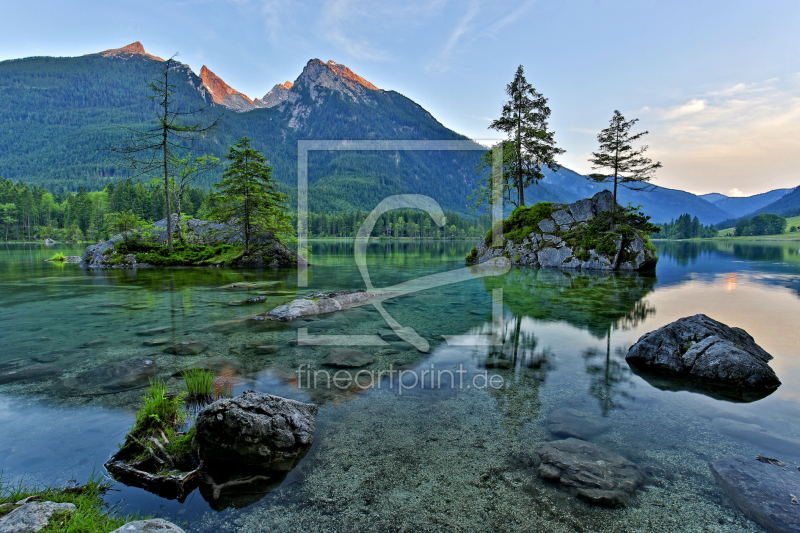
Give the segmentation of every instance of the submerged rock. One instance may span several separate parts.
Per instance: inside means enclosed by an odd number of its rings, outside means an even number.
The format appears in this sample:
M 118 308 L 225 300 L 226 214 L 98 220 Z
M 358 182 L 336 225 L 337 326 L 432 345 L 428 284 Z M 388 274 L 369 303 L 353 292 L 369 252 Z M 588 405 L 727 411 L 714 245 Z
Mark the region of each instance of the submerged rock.
M 329 293 L 313 293 L 303 298 L 297 299 L 277 307 L 269 312 L 269 316 L 281 321 L 289 321 L 301 317 L 333 312 L 362 304 L 371 298 L 386 294 L 382 293 L 367 292 L 362 290 L 344 291 Z
M 0 518 L 0 533 L 20 533 L 37 532 L 46 527 L 54 514 L 72 514 L 77 508 L 73 503 L 58 503 L 46 501 L 44 502 L 29 502 L 15 509 L 6 515 Z
M 114 392 L 145 386 L 155 374 L 157 364 L 153 359 L 146 357 L 135 357 L 124 361 L 105 365 L 83 372 L 72 378 L 65 379 L 62 383 L 62 387 L 69 390 L 80 389 L 91 391 Z
M 573 438 L 546 443 L 535 451 L 540 460 L 538 471 L 539 476 L 546 480 L 559 483 L 580 498 L 594 504 L 615 507 L 626 505 L 630 497 L 644 480 L 636 465 L 623 456 L 592 443 Z
M 183 529 L 168 521 L 156 518 L 156 519 L 143 520 L 130 522 L 112 531 L 111 533 L 186 533 Z
M 779 466 L 770 462 L 763 462 L 756 459 L 738 457 L 718 460 L 709 464 L 713 476 L 723 490 L 748 517 L 762 526 L 771 533 L 797 533 L 800 529 L 800 473 L 794 466 Z
M 335 349 L 326 356 L 322 361 L 322 365 L 344 368 L 352 368 L 361 367 L 374 362 L 374 356 L 358 350 L 339 348 L 341 349 Z
M 251 298 L 240 300 L 235 300 L 227 302 L 228 306 L 237 306 L 257 304 L 258 303 L 262 303 L 267 300 L 265 296 L 257 296 Z
M 4 384 L 19 381 L 42 381 L 57 376 L 61 373 L 61 368 L 52 364 L 35 364 L 0 373 L 0 384 Z
M 481 263 L 495 264 L 499 266 L 512 264 L 548 268 L 595 270 L 613 270 L 640 271 L 654 269 L 658 259 L 646 233 L 627 225 L 614 226 L 608 218 L 599 218 L 593 226 L 587 223 L 617 207 L 611 191 L 605 190 L 596 194 L 590 199 L 584 199 L 571 204 L 540 203 L 515 213 L 504 223 L 504 227 L 517 216 L 517 224 L 525 217 L 533 216 L 528 225 L 521 223 L 524 227 L 518 228 L 510 233 L 511 239 L 504 233 L 502 246 L 494 247 L 491 234 L 481 240 L 465 261 L 470 264 Z M 521 229 L 528 235 L 519 235 Z M 545 217 L 537 221 L 539 216 Z
M 182 342 L 173 344 L 173 345 L 164 349 L 164 352 L 176 355 L 198 355 L 207 349 L 208 345 L 198 341 L 184 341 Z
M 739 328 L 732 328 L 705 315 L 700 314 L 680 319 L 657 330 L 643 335 L 630 349 L 625 359 L 634 371 L 649 381 L 648 375 L 667 377 L 671 381 L 683 381 L 689 383 L 672 386 L 677 390 L 687 389 L 702 392 L 706 389 L 720 397 L 749 401 L 762 398 L 772 393 L 780 386 L 781 382 L 768 363 L 773 357 L 760 347 L 748 333 Z M 662 388 L 670 388 L 670 384 L 657 381 L 653 384 Z
M 314 418 L 317 412 L 317 406 L 250 390 L 235 398 L 218 400 L 208 406 L 199 413 L 195 426 L 194 444 L 199 450 L 200 456 L 209 463 L 234 463 L 252 465 L 267 469 L 285 471 L 290 470 L 305 454 L 313 442 Z
M 570 408 L 560 408 L 553 411 L 548 417 L 546 421 L 546 426 L 548 430 L 555 435 L 563 438 L 574 437 L 583 440 L 587 440 L 608 430 L 608 425 L 601 422 L 580 411 Z

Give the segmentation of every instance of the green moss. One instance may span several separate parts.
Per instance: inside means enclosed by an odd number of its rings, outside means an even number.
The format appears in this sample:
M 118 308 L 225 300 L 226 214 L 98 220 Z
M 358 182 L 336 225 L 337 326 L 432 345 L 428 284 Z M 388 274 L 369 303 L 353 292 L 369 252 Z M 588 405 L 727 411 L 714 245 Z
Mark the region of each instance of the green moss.
M 526 238 L 531 232 L 540 231 L 538 227 L 539 222 L 551 217 L 553 210 L 551 202 L 541 202 L 531 206 L 525 206 L 519 207 L 514 210 L 509 218 L 504 221 L 496 223 L 491 230 L 487 232 L 484 243 L 490 246 L 493 239 L 493 234 L 502 226 L 504 241 L 508 240 L 520 242 Z
M 174 252 L 170 253 L 166 245 L 149 242 L 124 241 L 116 244 L 111 257 L 106 259 L 109 264 L 114 265 L 123 263 L 126 255 L 133 254 L 137 262 L 160 266 L 188 266 L 218 264 L 234 262 L 242 257 L 244 252 L 244 247 L 227 244 L 221 244 L 213 246 L 208 246 L 200 244 L 183 244 L 177 243 L 172 247 Z

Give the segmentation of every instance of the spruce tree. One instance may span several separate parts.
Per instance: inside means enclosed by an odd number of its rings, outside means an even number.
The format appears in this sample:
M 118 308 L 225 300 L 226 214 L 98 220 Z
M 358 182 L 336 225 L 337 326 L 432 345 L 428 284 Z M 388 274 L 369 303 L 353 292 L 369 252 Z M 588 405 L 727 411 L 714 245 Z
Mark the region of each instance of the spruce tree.
M 654 176 L 655 170 L 663 166 L 660 162 L 654 163 L 643 155 L 648 148 L 646 145 L 634 151 L 632 144 L 648 133 L 648 130 L 631 135 L 630 130 L 639 119 L 628 120 L 616 109 L 608 127 L 600 132 L 597 137 L 600 147 L 598 152 L 593 152 L 590 162 L 595 170 L 605 168 L 610 170 L 610 174 L 592 174 L 587 177 L 597 183 L 613 182 L 613 192 L 615 204 L 617 200 L 617 186 L 621 185 L 632 190 L 648 190 L 653 186 L 647 184 Z
M 508 84 L 506 90 L 509 100 L 504 104 L 501 117 L 491 123 L 490 128 L 506 133 L 508 138 L 504 147 L 503 177 L 509 189 L 516 188 L 517 192 L 516 206 L 524 206 L 524 188 L 537 182 L 544 177 L 541 166 L 546 166 L 553 170 L 557 170 L 559 166 L 555 160 L 556 156 L 563 154 L 565 150 L 555 147 L 554 132 L 548 130 L 548 121 L 551 111 L 547 104 L 547 99 L 527 82 L 522 65 L 519 65 L 512 82 Z
M 209 200 L 211 208 L 207 216 L 212 220 L 227 223 L 234 233 L 243 239 L 245 247 L 245 255 L 249 255 L 254 237 L 261 235 L 278 239 L 292 235 L 291 217 L 286 213 L 285 202 L 288 196 L 280 192 L 271 176 L 272 170 L 263 154 L 250 146 L 251 139 L 243 136 L 229 151 L 225 158 L 230 162 L 222 177 L 222 181 L 214 185 L 215 189 Z

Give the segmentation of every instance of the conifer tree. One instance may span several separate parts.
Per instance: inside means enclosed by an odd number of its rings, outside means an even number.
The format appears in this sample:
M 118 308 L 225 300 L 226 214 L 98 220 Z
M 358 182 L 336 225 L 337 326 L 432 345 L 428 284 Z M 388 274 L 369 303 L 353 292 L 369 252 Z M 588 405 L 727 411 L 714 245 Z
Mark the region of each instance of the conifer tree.
M 221 183 L 217 183 L 209 201 L 211 208 L 208 214 L 210 219 L 226 223 L 243 239 L 245 247 L 245 255 L 249 255 L 254 237 L 261 235 L 280 239 L 292 235 L 291 217 L 286 213 L 285 202 L 288 196 L 280 192 L 271 176 L 272 170 L 263 154 L 250 146 L 251 139 L 243 136 L 229 151 L 225 158 L 231 162 L 223 174 Z
M 663 167 L 660 162 L 652 163 L 652 160 L 642 155 L 649 147 L 645 145 L 635 151 L 631 145 L 649 132 L 645 131 L 631 135 L 629 130 L 639 119 L 628 120 L 616 109 L 608 127 L 600 132 L 597 137 L 600 147 L 598 152 L 593 152 L 590 162 L 595 170 L 604 168 L 610 170 L 610 174 L 592 174 L 587 177 L 597 183 L 613 182 L 613 192 L 615 204 L 617 200 L 617 186 L 621 185 L 632 190 L 649 190 L 652 186 L 647 184 L 654 176 L 656 169 Z

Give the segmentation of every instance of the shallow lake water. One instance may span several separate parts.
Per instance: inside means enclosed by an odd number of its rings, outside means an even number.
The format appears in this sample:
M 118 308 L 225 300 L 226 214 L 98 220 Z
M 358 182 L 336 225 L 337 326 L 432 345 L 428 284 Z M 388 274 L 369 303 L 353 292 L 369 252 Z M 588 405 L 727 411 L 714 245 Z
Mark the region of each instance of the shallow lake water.
M 384 302 L 384 311 L 430 346 L 426 352 L 393 336 L 385 319 L 372 305 L 282 325 L 253 318 L 283 302 L 312 292 L 365 288 L 349 243 L 315 242 L 307 287 L 298 287 L 297 270 L 195 269 L 86 270 L 42 261 L 58 251 L 77 256 L 83 249 L 68 245 L 8 244 L 0 249 L 0 373 L 37 364 L 35 380 L 0 383 L 0 470 L 5 481 L 48 484 L 83 481 L 109 458 L 123 440 L 143 395 L 143 388 L 74 379 L 95 368 L 135 357 L 149 358 L 172 391 L 185 387 L 175 371 L 213 355 L 232 361 L 227 382 L 235 394 L 251 388 L 319 405 L 314 445 L 300 464 L 281 481 L 217 499 L 203 486 L 181 503 L 116 483 L 105 497 L 119 514 L 151 514 L 182 524 L 187 531 L 604 531 L 764 531 L 735 508 L 714 481 L 707 463 L 719 458 L 762 454 L 800 465 L 800 243 L 718 243 L 657 243 L 660 261 L 654 274 L 588 273 L 518 268 L 500 276 L 460 276 L 458 282 L 427 288 Z M 754 403 L 734 403 L 696 392 L 663 390 L 631 372 L 623 356 L 640 335 L 697 312 L 748 331 L 774 358 L 771 364 L 783 383 L 775 393 Z M 646 480 L 624 509 L 593 507 L 538 477 L 532 461 L 536 448 L 555 438 L 544 425 L 551 411 L 571 406 L 605 425 L 591 440 L 636 462 Z M 369 273 L 376 289 L 460 269 L 472 242 L 375 242 L 366 250 Z M 297 345 L 298 335 L 362 335 L 382 339 L 383 346 L 353 346 L 376 356 L 365 371 L 407 370 L 403 380 L 373 379 L 366 373 L 348 387 L 327 387 L 311 378 L 332 347 Z M 210 347 L 197 356 L 172 355 L 142 343 L 158 338 L 161 342 L 200 341 Z M 278 345 L 276 353 L 263 355 L 252 346 Z M 267 299 L 255 305 L 232 305 L 256 295 Z M 244 290 L 220 288 L 243 281 L 250 282 Z

